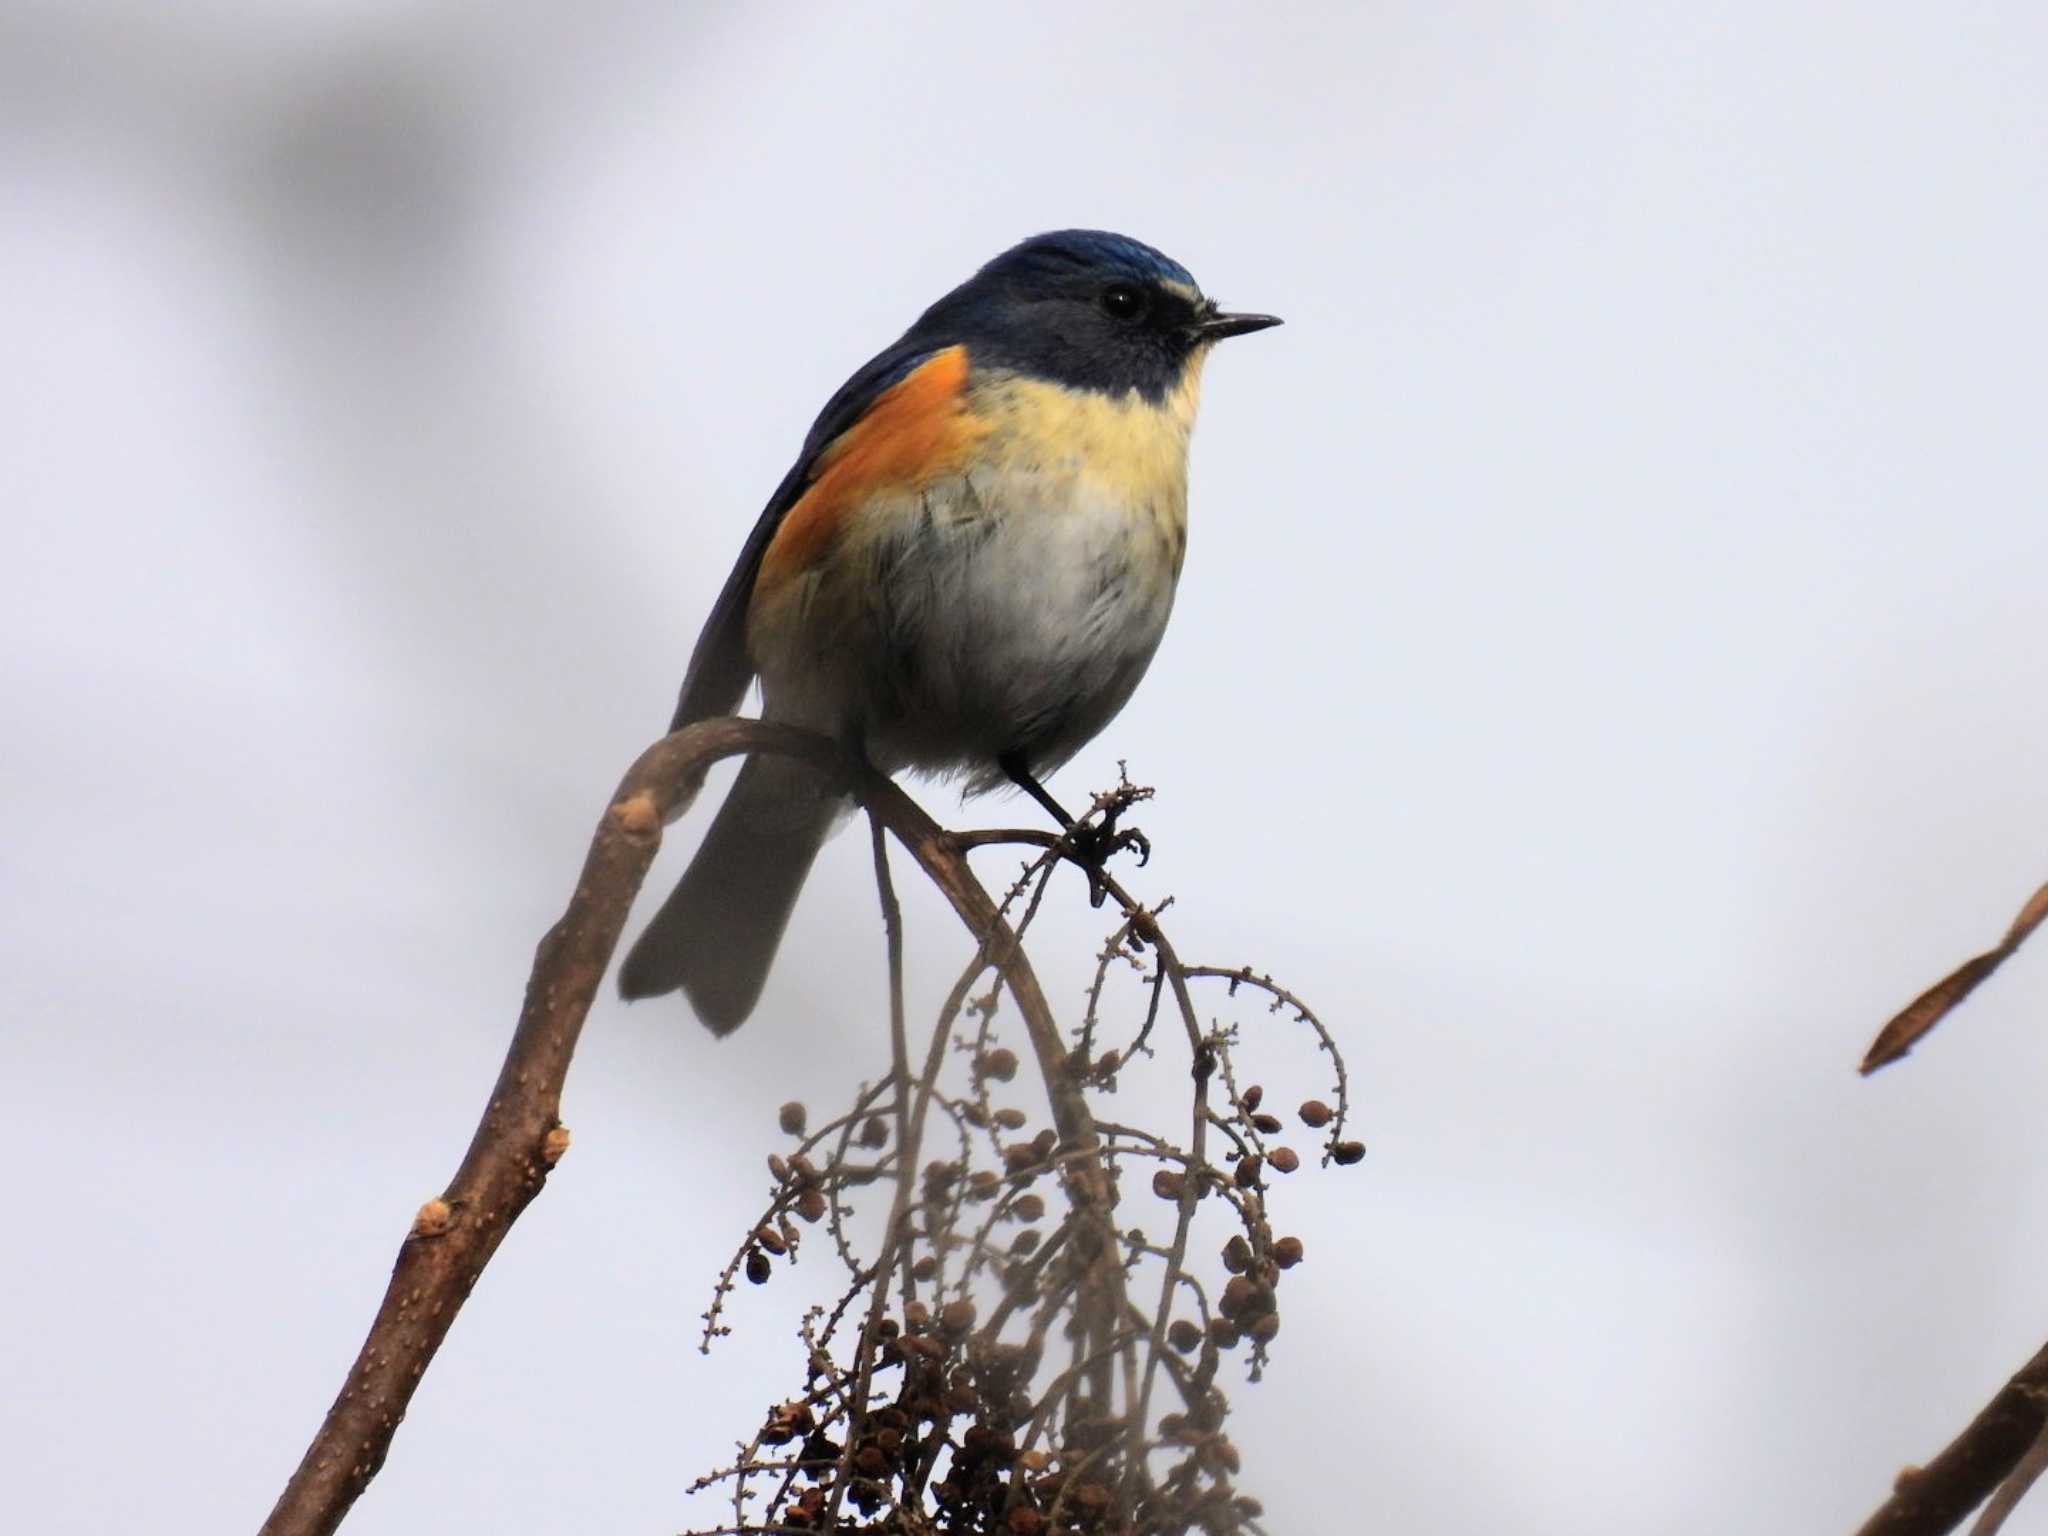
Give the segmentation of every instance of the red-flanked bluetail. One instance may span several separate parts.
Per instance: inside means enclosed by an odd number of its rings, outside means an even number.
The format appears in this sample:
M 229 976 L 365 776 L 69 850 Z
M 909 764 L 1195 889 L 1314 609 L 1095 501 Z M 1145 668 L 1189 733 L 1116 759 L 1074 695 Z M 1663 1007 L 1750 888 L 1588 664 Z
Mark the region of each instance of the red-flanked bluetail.
M 965 774 L 969 793 L 1015 782 L 1065 820 L 1039 782 L 1100 732 L 1128 700 L 1151 661 L 1170 615 L 1187 539 L 1187 453 L 1204 361 L 1215 341 L 1279 324 L 1271 315 L 1222 313 L 1180 265 L 1145 244 L 1108 232 L 1073 230 L 1036 236 L 1005 252 L 940 300 L 831 398 L 749 537 L 695 647 L 672 728 L 735 710 L 758 675 L 765 717 L 834 735 L 880 770 Z M 749 759 L 680 883 L 630 951 L 619 977 L 629 999 L 683 990 L 701 1019 L 724 1035 L 753 1010 L 800 887 L 845 801 L 818 770 L 784 758 Z

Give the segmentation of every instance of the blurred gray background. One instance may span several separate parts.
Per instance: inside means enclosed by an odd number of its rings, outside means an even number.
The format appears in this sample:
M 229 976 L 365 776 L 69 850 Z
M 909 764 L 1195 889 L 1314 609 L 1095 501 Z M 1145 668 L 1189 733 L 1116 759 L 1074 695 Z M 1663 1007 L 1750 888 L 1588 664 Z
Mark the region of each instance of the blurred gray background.
M 1195 449 L 1192 548 L 1174 628 L 1137 702 L 1055 785 L 1077 799 L 1130 759 L 1160 855 L 1140 879 L 1193 957 L 1268 966 L 1321 1006 L 1348 1044 L 1369 1160 L 1286 1186 L 1285 1224 L 1308 1240 L 1269 1382 L 1235 1392 L 1247 1474 L 1281 1531 L 1846 1532 L 2048 1335 L 2048 939 L 1901 1067 L 1865 1083 L 1852 1067 L 1882 1018 L 2001 929 L 2048 869 L 2048 661 L 2040 644 L 2048 478 L 2048 14 L 2035 4 L 1214 7 L 103 5 L 8 0 L 0 10 L 0 486 L 4 486 L 0 1091 L 11 1158 L 0 1296 L 0 1427 L 13 1521 L 44 1531 L 253 1529 L 340 1384 L 412 1210 L 450 1175 L 503 1049 L 528 967 L 618 773 L 663 726 L 695 631 L 757 511 L 829 390 L 939 292 L 1020 235 L 1076 222 L 1125 229 L 1187 262 L 1213 294 L 1290 322 L 1213 360 Z M 670 1531 L 718 1517 L 683 1494 L 799 1375 L 791 1284 L 741 1295 L 719 1352 L 693 1350 L 712 1275 L 762 1196 L 775 1104 L 875 1070 L 883 979 L 864 837 L 829 847 L 760 1016 L 722 1045 L 671 1006 L 598 1005 L 568 1090 L 575 1149 L 477 1290 L 350 1529 Z M 1100 924 L 1072 898 L 1046 922 L 1046 968 L 1070 1011 Z M 946 915 L 916 895 L 912 959 L 927 994 L 959 956 Z M 1030 818 L 933 789 L 942 816 Z M 2048 1497 L 2008 1529 L 2048 1532 Z

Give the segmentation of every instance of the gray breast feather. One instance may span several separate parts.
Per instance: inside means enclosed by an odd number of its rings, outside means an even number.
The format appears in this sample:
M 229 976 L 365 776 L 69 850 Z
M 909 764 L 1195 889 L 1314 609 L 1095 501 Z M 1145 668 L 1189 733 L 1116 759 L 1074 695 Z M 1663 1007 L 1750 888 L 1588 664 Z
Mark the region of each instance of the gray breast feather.
M 828 604 L 851 620 L 829 648 L 853 694 L 853 719 L 878 767 L 970 772 L 975 790 L 1002 780 L 994 759 L 1017 752 L 1038 771 L 1050 771 L 1103 728 L 1128 699 L 1160 641 L 1171 606 L 1176 570 L 1175 530 L 1151 508 L 1119 502 L 1070 477 L 983 473 L 926 487 L 910 504 L 862 521 L 861 591 L 852 602 Z M 772 704 L 777 679 L 763 674 Z

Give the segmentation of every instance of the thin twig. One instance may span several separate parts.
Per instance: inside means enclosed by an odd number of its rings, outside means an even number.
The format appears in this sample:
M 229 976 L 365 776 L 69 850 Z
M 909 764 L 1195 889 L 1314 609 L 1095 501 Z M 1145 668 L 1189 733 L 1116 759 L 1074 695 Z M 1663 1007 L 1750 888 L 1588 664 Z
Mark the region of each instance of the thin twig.
M 1859 1065 L 1859 1072 L 1866 1076 L 1904 1057 L 1928 1033 L 2006 962 L 2044 920 L 2048 920 L 2048 884 L 2042 885 L 2021 908 L 1997 946 L 1970 959 L 1922 993 L 1883 1026 Z
M 891 1035 L 892 1074 L 896 1089 L 896 1129 L 900 1187 L 907 1187 L 914 1176 L 911 1160 L 910 1126 L 911 1122 L 909 1061 L 904 986 L 904 956 L 901 912 L 889 866 L 886 832 L 879 818 L 869 815 L 873 857 L 878 896 L 884 922 L 887 958 Z M 906 1305 L 914 1298 L 909 1245 L 901 1245 L 902 1298 Z

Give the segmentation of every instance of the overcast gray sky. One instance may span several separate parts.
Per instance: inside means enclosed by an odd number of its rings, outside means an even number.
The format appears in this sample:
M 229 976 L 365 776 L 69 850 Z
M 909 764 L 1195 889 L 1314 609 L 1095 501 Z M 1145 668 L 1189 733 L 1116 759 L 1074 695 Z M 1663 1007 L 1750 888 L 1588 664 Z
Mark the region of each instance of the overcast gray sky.
M 1055 785 L 1078 799 L 1122 758 L 1162 793 L 1144 817 L 1186 952 L 1269 967 L 1322 1007 L 1348 1047 L 1370 1158 L 1285 1191 L 1307 1248 L 1270 1380 L 1235 1394 L 1247 1475 L 1280 1529 L 1407 1532 L 1846 1532 L 2048 1335 L 2048 1150 L 2041 1141 L 2048 951 L 2024 955 L 1906 1065 L 1865 1083 L 1852 1064 L 1887 1013 L 1997 932 L 2048 870 L 2048 652 L 2040 645 L 2048 478 L 2048 12 L 2037 5 L 1386 4 L 1363 7 L 162 6 L 6 0 L 0 7 L 0 472 L 13 557 L 0 564 L 6 837 L 0 851 L 0 1091 L 12 1154 L 0 1319 L 8 1504 L 23 1530 L 219 1532 L 259 1522 L 341 1380 L 413 1208 L 450 1175 L 505 1043 L 534 941 L 558 912 L 609 787 L 664 722 L 694 634 L 744 534 L 829 390 L 943 289 L 1024 233 L 1103 224 L 1161 245 L 1223 299 L 1289 320 L 1213 360 L 1194 453 L 1192 546 L 1174 626 L 1140 697 Z M 693 1352 L 711 1274 L 758 1199 L 776 1104 L 872 1067 L 882 985 L 863 837 L 828 848 L 759 1016 L 719 1044 L 671 1006 L 598 1004 L 564 1105 L 576 1147 L 479 1287 L 349 1529 L 670 1531 L 716 1518 L 682 1494 L 799 1370 L 785 1287 L 745 1295 L 724 1349 Z M 1054 993 L 1073 1008 L 1096 917 L 1072 902 L 1046 926 Z M 913 959 L 927 986 L 955 953 L 942 911 L 913 900 Z M 2048 1532 L 2048 1498 L 2007 1529 Z

